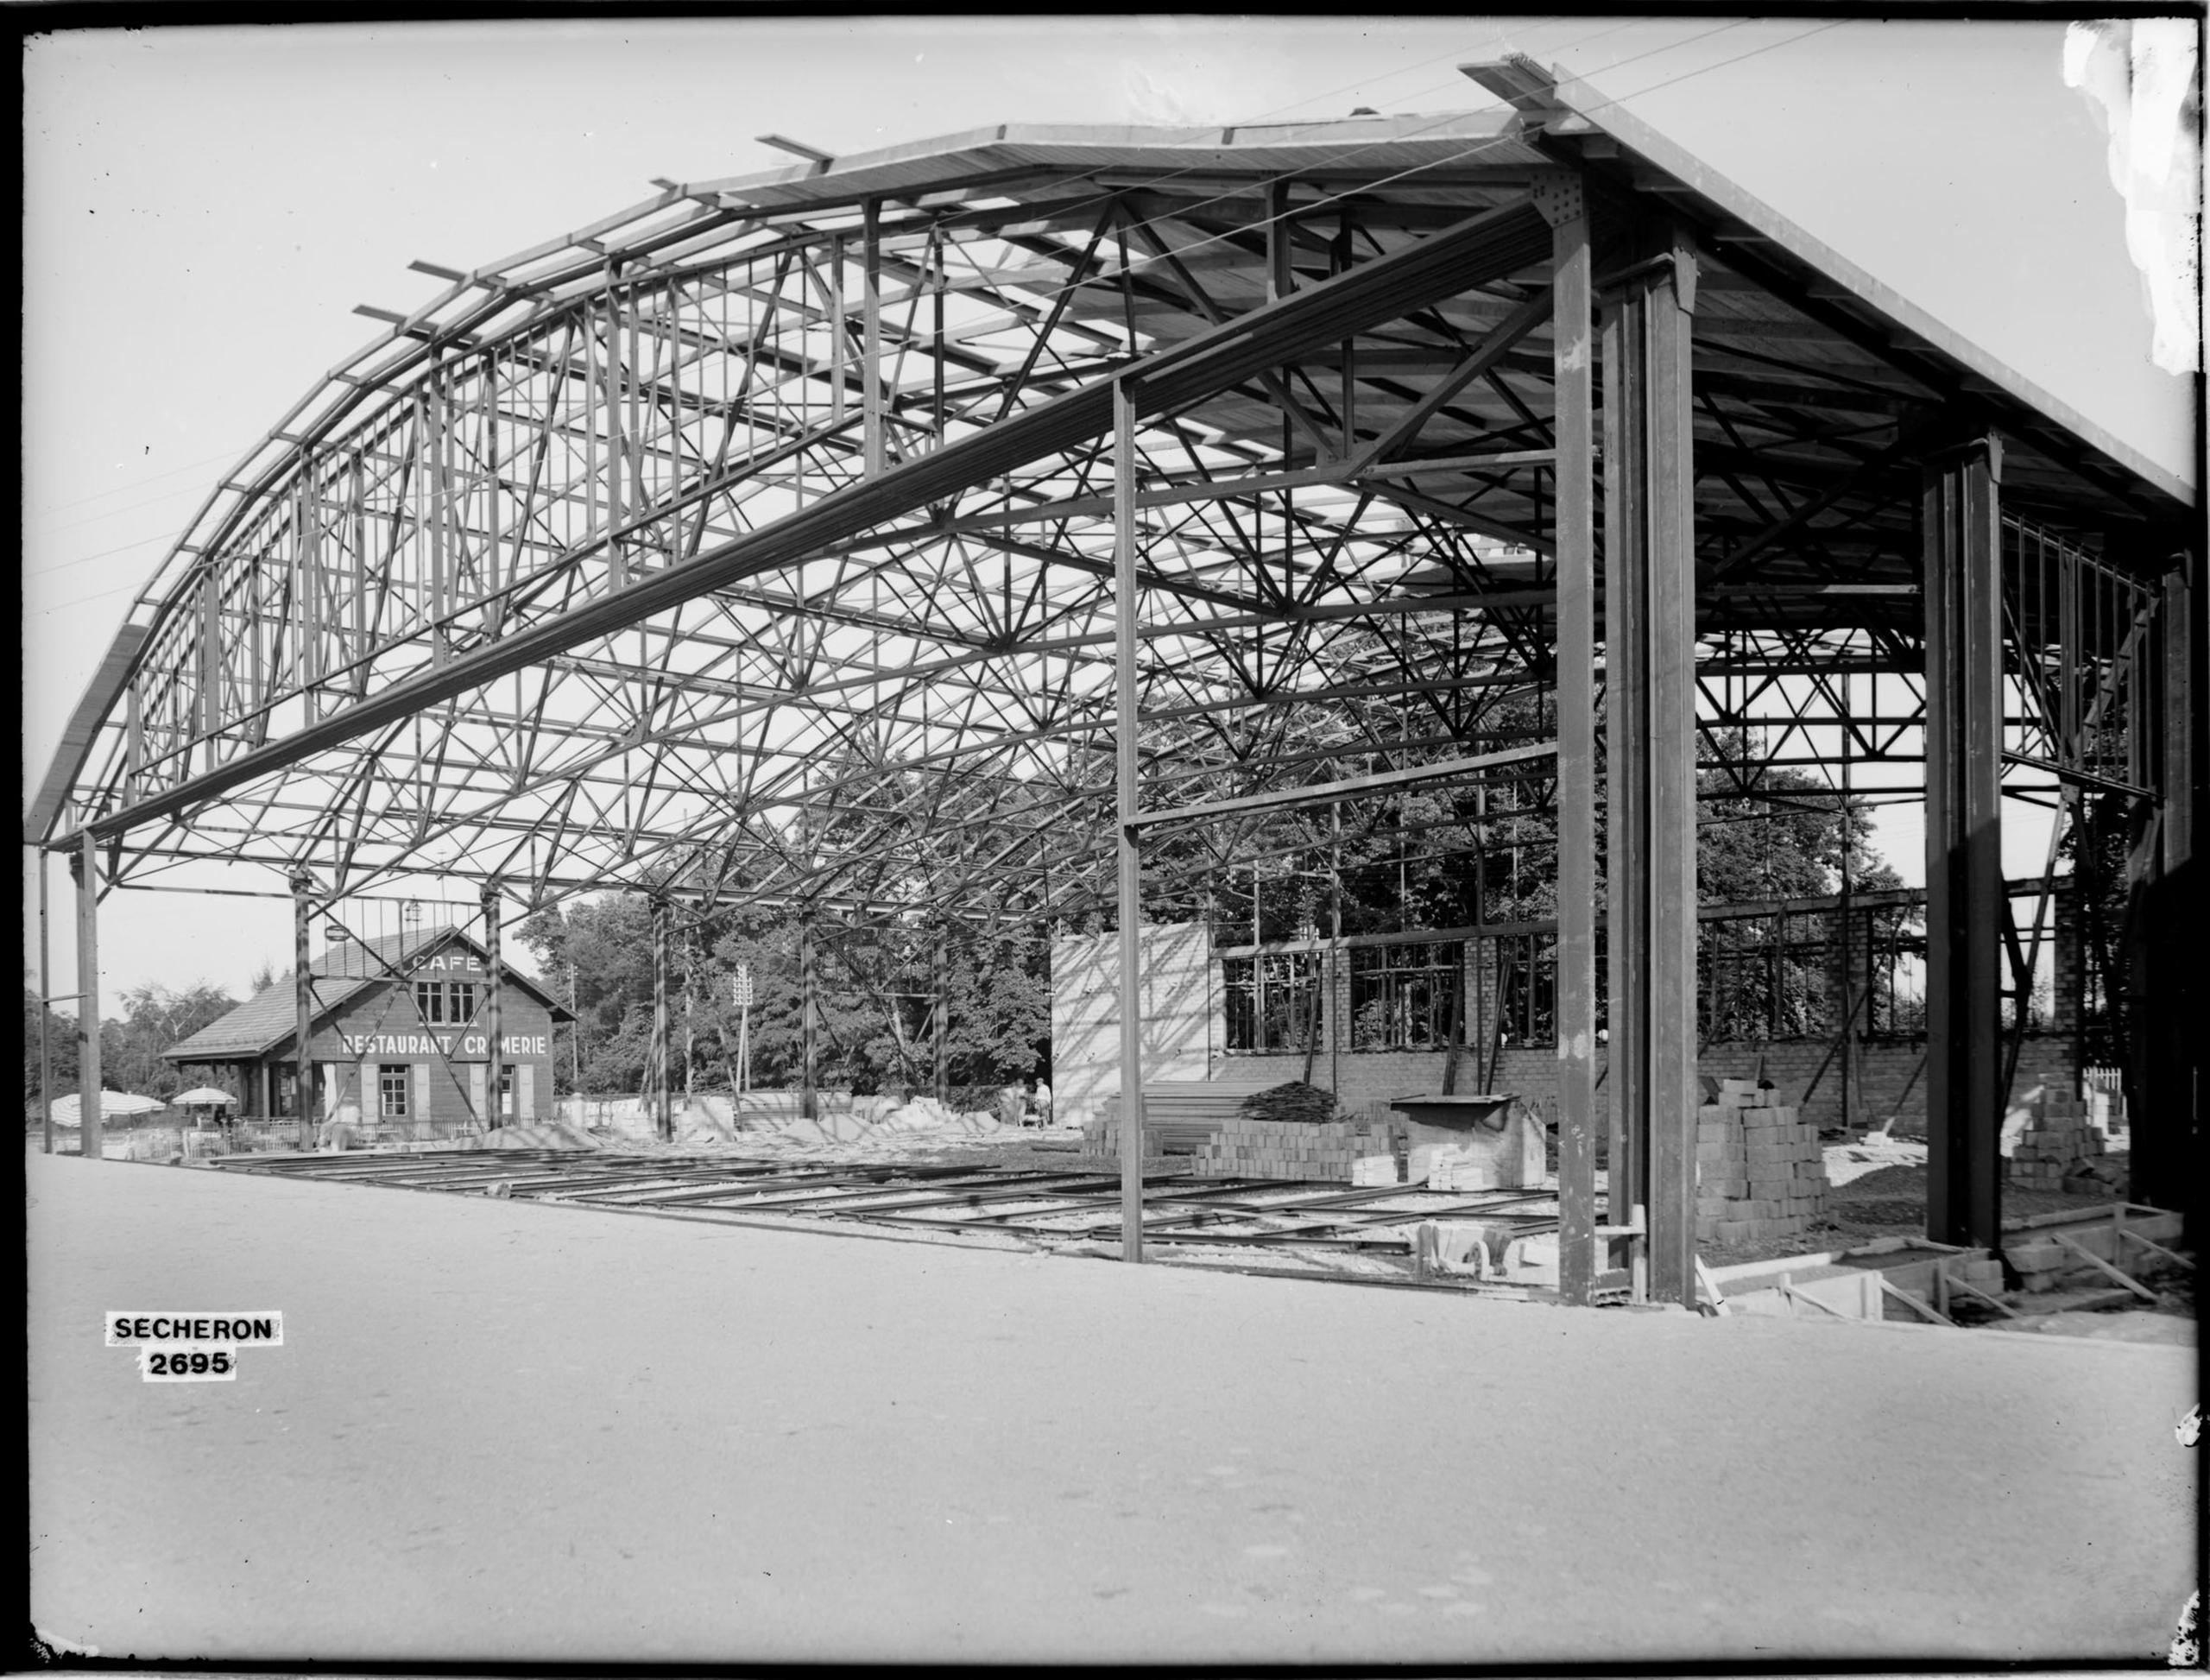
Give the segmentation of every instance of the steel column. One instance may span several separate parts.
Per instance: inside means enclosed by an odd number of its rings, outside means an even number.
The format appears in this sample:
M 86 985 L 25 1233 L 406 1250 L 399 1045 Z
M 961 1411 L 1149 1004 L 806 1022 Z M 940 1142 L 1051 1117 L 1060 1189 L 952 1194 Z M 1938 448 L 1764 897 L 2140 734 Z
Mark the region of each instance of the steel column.
M 1630 1223 L 1635 1206 L 1645 1208 L 1650 1293 L 1656 1301 L 1694 1303 L 1696 923 L 1692 419 L 1690 407 L 1690 326 L 1695 268 L 1693 254 L 1675 243 L 1637 268 L 1604 308 L 1605 604 L 1609 1008 L 1608 1077 L 1611 1130 L 1608 1206 L 1613 1225 Z
M 944 939 L 940 932 L 932 938 L 931 951 L 932 1095 L 938 1102 L 947 1102 L 949 1095 L 948 1064 L 948 1030 L 947 967 Z
M 38 1039 L 40 1079 L 40 1102 L 44 1154 L 54 1154 L 54 1127 L 53 1115 L 52 1061 L 49 1029 L 51 985 L 47 861 L 44 848 L 31 848 L 38 877 L 39 991 Z
M 1560 1288 L 1569 1304 L 1589 1302 L 1594 1272 L 1594 624 L 1591 268 L 1589 227 L 1580 178 L 1568 172 L 1544 172 L 1537 178 L 1536 203 L 1551 224 L 1553 247 L 1556 622 L 1553 651 L 1558 738 L 1556 788 L 1559 923 L 1556 949 L 1556 1023 L 1559 1108 Z
M 313 993 L 310 952 L 312 878 L 303 871 L 292 877 L 294 912 L 294 992 L 296 1138 L 301 1151 L 312 1150 L 315 1144 L 315 1065 L 311 1054 Z
M 78 893 L 77 916 L 78 1019 L 80 1153 L 86 1160 L 102 1159 L 101 1061 L 98 963 L 97 941 L 98 869 L 93 837 L 88 829 L 80 835 L 79 849 L 74 859 Z
M 1142 1260 L 1142 1163 L 1145 1115 L 1141 1067 L 1140 871 L 1137 818 L 1139 813 L 1138 707 L 1136 616 L 1138 606 L 1135 500 L 1137 471 L 1134 397 L 1127 380 L 1114 384 L 1115 725 L 1116 837 L 1122 1239 L 1122 1260 L 1133 1263 Z
M 1922 527 L 1926 667 L 1927 1067 L 1929 1149 L 1928 1235 L 1937 1241 L 1975 1247 L 1999 1247 L 2001 919 L 2005 909 L 2001 871 L 1999 775 L 2002 717 L 1999 441 L 1989 432 L 1923 462 Z
M 487 1052 L 486 1083 L 489 1127 L 503 1124 L 505 1116 L 500 1093 L 502 1068 L 502 979 L 499 897 L 497 882 L 487 881 L 481 891 L 488 969 L 485 1010 Z M 531 1117 L 515 1115 L 518 1122 Z
M 653 944 L 653 1031 L 652 1059 L 657 1071 L 654 1093 L 655 1135 L 664 1140 L 672 1140 L 672 1085 L 669 1064 L 670 1014 L 667 997 L 669 970 L 670 906 L 665 894 L 655 894 L 651 900 L 651 921 Z

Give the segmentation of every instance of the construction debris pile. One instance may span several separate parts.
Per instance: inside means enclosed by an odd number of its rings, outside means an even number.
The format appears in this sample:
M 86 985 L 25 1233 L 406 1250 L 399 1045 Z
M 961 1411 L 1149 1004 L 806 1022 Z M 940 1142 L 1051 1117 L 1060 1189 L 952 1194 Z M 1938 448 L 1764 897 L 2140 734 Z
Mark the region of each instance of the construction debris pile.
M 2096 1196 L 2124 1186 L 2126 1172 L 2108 1157 L 2105 1135 L 2090 1117 L 2086 1101 L 2045 1092 L 2040 1099 L 2037 1113 L 2019 1134 L 2014 1151 L 2005 1161 L 2005 1177 L 2017 1188 Z
M 1796 1108 L 1775 1105 L 1772 1091 L 1748 1080 L 1718 1080 L 1715 1098 L 1698 1111 L 1696 1238 L 1726 1245 L 1803 1234 L 1824 1211 L 1828 1184 L 1822 1152 L 1815 1126 L 1799 1120 Z
M 1388 1124 L 1362 1118 L 1316 1122 L 1253 1117 L 1247 1101 L 1244 1113 L 1229 1119 L 1194 1155 L 1191 1171 L 1198 1178 L 1338 1182 L 1357 1186 L 1381 1186 L 1399 1183 L 1399 1163 Z M 1292 1085 L 1279 1089 L 1288 1092 L 1310 1089 Z
M 900 1104 L 869 1116 L 862 1111 L 862 1118 L 869 1118 L 876 1133 L 933 1133 L 953 1132 L 969 1136 L 985 1135 L 998 1130 L 1002 1123 L 998 1115 L 982 1110 L 957 1110 L 931 1096 L 916 1096 Z
M 733 1124 L 708 1119 L 701 1120 L 691 1134 L 691 1141 L 719 1141 L 750 1147 L 763 1146 L 774 1149 L 911 1141 L 956 1141 L 994 1135 L 1001 1129 L 999 1116 L 983 1110 L 958 1111 L 931 1097 L 918 1096 L 904 1101 L 888 1097 L 858 1097 L 842 1108 L 822 1103 L 819 1114 L 809 1119 L 790 1109 L 762 1108 L 742 1113 Z
M 537 1121 L 502 1126 L 481 1135 L 476 1146 L 489 1149 L 515 1150 L 600 1150 L 606 1146 L 581 1128 L 559 1121 Z

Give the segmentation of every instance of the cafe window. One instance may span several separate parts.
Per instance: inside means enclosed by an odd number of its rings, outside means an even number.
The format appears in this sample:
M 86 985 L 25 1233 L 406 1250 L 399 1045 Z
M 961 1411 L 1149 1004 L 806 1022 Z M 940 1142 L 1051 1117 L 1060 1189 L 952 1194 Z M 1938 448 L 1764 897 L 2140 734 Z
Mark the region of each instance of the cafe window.
M 422 1020 L 428 1025 L 464 1025 L 472 1019 L 475 1010 L 476 986 L 471 982 L 418 980 L 414 985 L 415 1001 Z
M 409 1114 L 410 1065 L 406 1064 L 379 1064 L 379 1114 L 383 1119 L 405 1119 Z

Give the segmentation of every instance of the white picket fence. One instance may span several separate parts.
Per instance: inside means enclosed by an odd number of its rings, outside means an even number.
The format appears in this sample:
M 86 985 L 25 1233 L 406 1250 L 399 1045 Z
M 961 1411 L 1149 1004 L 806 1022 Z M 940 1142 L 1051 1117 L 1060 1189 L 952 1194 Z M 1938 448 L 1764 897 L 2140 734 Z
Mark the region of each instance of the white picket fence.
M 2108 1066 L 2088 1066 L 2081 1071 L 2081 1095 L 2089 1106 L 2090 1117 L 2106 1134 L 2125 1133 L 2128 1125 L 2123 1088 L 2122 1070 Z

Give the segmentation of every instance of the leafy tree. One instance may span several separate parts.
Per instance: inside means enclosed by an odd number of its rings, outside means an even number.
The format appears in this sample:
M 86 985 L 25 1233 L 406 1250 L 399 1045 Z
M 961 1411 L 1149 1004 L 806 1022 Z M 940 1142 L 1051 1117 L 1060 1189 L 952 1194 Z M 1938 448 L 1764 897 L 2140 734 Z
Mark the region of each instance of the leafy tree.
M 23 1037 L 24 1087 L 27 1107 L 35 1113 L 41 1090 L 39 1023 L 42 1014 L 47 1027 L 47 1039 L 53 1092 L 57 1098 L 76 1089 L 79 1064 L 75 1020 L 40 1002 L 38 990 L 28 976 L 24 989 Z
M 102 1082 L 108 1087 L 167 1099 L 186 1086 L 182 1071 L 176 1064 L 164 1059 L 162 1052 L 236 1008 L 237 1001 L 211 982 L 201 981 L 180 991 L 151 982 L 124 993 L 124 1018 L 101 1024 Z
M 740 1024 L 732 982 L 741 967 L 752 975 L 748 1084 L 795 1087 L 803 1072 L 799 911 L 783 907 L 732 908 L 704 914 L 679 906 L 672 934 L 669 988 L 673 1083 L 678 1089 L 729 1090 L 736 1085 Z M 929 1089 L 935 1069 L 929 942 L 936 932 L 894 921 L 856 923 L 824 913 L 814 920 L 817 1081 L 863 1093 Z M 611 894 L 533 917 L 519 932 L 559 990 L 572 986 L 578 1017 L 574 1052 L 585 1090 L 642 1092 L 652 1071 L 653 974 L 649 900 L 640 894 Z M 1008 917 L 944 926 L 947 1080 L 955 1088 L 985 1087 L 1048 1073 L 1050 997 L 1047 943 L 1039 933 Z M 568 1045 L 562 1042 L 556 1077 L 562 1089 L 570 1083 Z
M 553 994 L 570 1001 L 578 1020 L 555 1029 L 554 1058 L 555 1091 L 570 1092 L 579 1080 L 583 1089 L 597 1092 L 635 1092 L 638 1088 L 649 1030 L 653 965 L 653 938 L 648 900 L 638 895 L 611 894 L 540 912 L 521 925 L 516 937 L 534 952 Z M 641 1004 L 646 1015 L 641 1026 L 628 1019 Z

